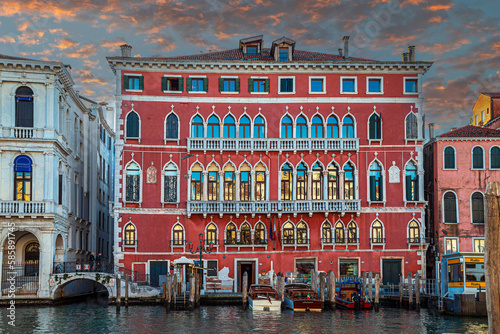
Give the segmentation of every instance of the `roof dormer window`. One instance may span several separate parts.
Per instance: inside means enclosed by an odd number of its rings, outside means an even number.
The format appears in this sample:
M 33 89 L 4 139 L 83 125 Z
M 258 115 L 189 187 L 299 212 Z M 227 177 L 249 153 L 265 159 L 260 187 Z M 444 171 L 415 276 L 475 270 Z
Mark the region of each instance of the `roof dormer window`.
M 250 45 L 252 46 L 248 45 L 250 46 L 246 46 L 246 54 L 251 55 L 257 55 L 258 53 L 258 49 L 257 45 Z
M 295 46 L 295 41 L 286 37 L 283 37 L 279 39 L 272 42 L 271 52 L 271 56 L 273 57 L 275 61 L 293 61 L 293 53 Z
M 288 48 L 283 48 L 283 47 L 279 49 L 279 60 L 282 61 L 288 61 Z

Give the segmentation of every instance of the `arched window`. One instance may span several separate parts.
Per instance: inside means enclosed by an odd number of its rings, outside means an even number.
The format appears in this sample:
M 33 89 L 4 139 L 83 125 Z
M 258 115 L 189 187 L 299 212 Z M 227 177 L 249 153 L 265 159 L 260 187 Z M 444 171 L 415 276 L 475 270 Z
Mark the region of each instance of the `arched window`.
M 335 243 L 340 244 L 345 242 L 344 229 L 344 225 L 340 221 L 336 223 L 335 228 Z
M 407 115 L 406 120 L 406 139 L 417 139 L 418 137 L 418 123 L 416 115 L 412 112 L 411 112 Z
M 14 161 L 14 200 L 19 201 L 32 201 L 32 160 L 28 156 L 22 155 L 17 157 Z
M 455 158 L 455 150 L 453 147 L 449 146 L 444 149 L 444 169 L 456 169 Z
M 232 116 L 228 116 L 224 119 L 223 130 L 223 138 L 235 138 L 236 136 L 235 130 L 236 132 L 235 122 L 234 118 Z
M 284 164 L 281 170 L 281 200 L 292 200 L 292 196 L 293 192 L 292 185 L 293 180 L 292 177 L 292 170 L 291 166 L 287 163 L 285 164 Z
M 477 146 L 473 148 L 472 157 L 473 155 L 472 168 L 475 169 L 483 169 L 484 167 L 484 151 L 482 147 L 478 146 Z
M 251 134 L 251 132 L 250 119 L 246 116 L 242 116 L 239 123 L 239 138 L 250 138 Z
M 299 222 L 297 226 L 297 244 L 309 244 L 308 234 L 308 230 L 307 226 L 305 222 Z
M 444 223 L 456 223 L 458 222 L 457 215 L 457 200 L 456 195 L 452 192 L 446 192 L 444 195 L 443 199 Z
M 138 164 L 132 161 L 126 168 L 126 193 L 125 202 L 140 202 L 140 168 Z
M 296 194 L 297 200 L 305 200 L 307 199 L 308 177 L 308 169 L 304 162 L 302 162 L 298 165 L 297 170 L 297 175 Z
M 16 103 L 15 126 L 18 127 L 34 127 L 34 110 L 33 91 L 28 87 L 19 87 L 16 91 L 15 99 Z
M 334 116 L 330 116 L 327 120 L 327 138 L 339 138 L 339 126 L 337 118 Z
M 406 168 L 405 184 L 406 190 L 406 201 L 418 201 L 419 199 L 419 180 L 417 172 L 417 167 L 414 163 L 410 161 L 407 165 Z
M 220 136 L 220 127 L 218 118 L 214 115 L 209 118 L 207 126 L 207 138 L 219 138 Z
M 203 169 L 199 163 L 197 163 L 192 167 L 191 172 L 191 200 L 196 201 L 201 201 L 203 198 Z
M 259 244 L 266 244 L 267 242 L 266 234 L 266 230 L 265 226 L 262 222 L 258 222 L 255 228 L 254 240 L 254 244 L 258 245 Z
M 265 122 L 262 116 L 259 116 L 255 118 L 254 125 L 254 138 L 265 138 Z
M 139 117 L 137 113 L 133 111 L 127 115 L 126 122 L 126 138 L 139 138 L 140 132 Z
M 177 139 L 179 138 L 178 131 L 178 119 L 176 115 L 175 114 L 171 114 L 167 117 L 166 122 L 166 138 L 169 139 Z
M 236 184 L 235 175 L 235 169 L 233 165 L 229 163 L 225 166 L 224 171 L 224 183 L 223 187 L 224 191 L 224 201 L 234 201 L 235 199 Z
M 173 163 L 169 163 L 165 168 L 164 173 L 164 202 L 169 203 L 174 203 L 178 202 L 177 193 L 177 185 L 178 181 L 177 174 L 177 168 Z
M 348 240 L 347 240 L 349 244 L 354 244 L 358 243 L 357 226 L 355 222 L 351 221 L 348 225 L 348 230 L 347 228 L 348 236 Z
M 191 134 L 193 138 L 203 138 L 204 136 L 204 125 L 203 120 L 198 114 L 193 120 L 191 124 Z
M 322 228 L 322 243 L 323 243 L 327 244 L 332 243 L 332 233 L 331 224 L 328 222 L 324 222 Z
M 417 222 L 416 221 L 412 221 L 409 223 L 408 230 L 408 237 L 409 235 L 408 243 L 420 243 L 420 235 L 419 226 Z
M 339 178 L 338 177 L 338 168 L 334 164 L 330 164 L 328 167 L 328 199 L 333 200 L 340 198 L 338 193 L 339 191 L 338 182 Z
M 342 137 L 345 138 L 354 138 L 355 134 L 354 127 L 354 121 L 352 117 L 350 116 L 345 116 L 343 120 L 342 131 Z
M 317 161 L 313 166 L 312 171 L 312 199 L 315 200 L 321 200 L 323 197 L 323 170 L 321 166 Z
M 209 245 L 209 244 L 218 245 L 217 233 L 217 229 L 214 223 L 210 223 L 207 227 L 206 232 L 206 244 Z
M 136 243 L 136 229 L 134 225 L 130 223 L 129 223 L 125 226 L 124 231 L 124 245 L 135 245 Z
M 323 138 L 323 123 L 321 117 L 317 116 L 314 116 L 312 120 L 311 131 L 311 138 Z
M 260 163 L 256 166 L 255 171 L 255 200 L 258 201 L 265 201 L 266 199 L 266 170 L 265 166 L 261 163 Z
M 234 223 L 231 223 L 227 226 L 226 231 L 226 237 L 225 244 L 235 244 L 236 242 L 237 237 L 236 236 L 236 225 L 235 227 Z
M 347 163 L 344 167 L 344 199 L 350 200 L 355 199 L 355 190 L 354 183 L 355 185 L 354 173 L 354 169 L 351 163 Z
M 471 199 L 472 217 L 472 223 L 477 224 L 484 224 L 484 197 L 482 193 L 480 192 L 474 192 L 472 195 Z
M 282 120 L 281 127 L 281 138 L 293 138 L 293 124 L 292 120 L 289 116 L 285 116 Z
M 246 163 L 244 163 L 240 168 L 240 196 L 239 200 L 242 201 L 250 201 L 251 199 L 251 170 L 250 166 Z
M 294 229 L 294 225 L 290 222 L 286 222 L 283 226 L 283 244 L 294 244 L 295 242 Z
M 372 237 L 371 242 L 374 243 L 383 243 L 385 242 L 383 230 L 383 226 L 381 222 L 377 220 L 372 225 L 372 231 L 371 235 Z
M 383 191 L 382 189 L 383 185 L 382 172 L 382 168 L 379 163 L 375 161 L 370 166 L 370 200 L 373 201 L 382 201 L 383 199 Z
M 209 166 L 208 171 L 208 191 L 207 193 L 208 197 L 207 201 L 218 201 L 219 199 L 219 170 L 215 163 L 213 163 Z
M 39 242 L 35 241 L 26 245 L 24 251 L 24 270 L 25 268 L 24 276 L 38 276 L 39 272 L 40 247 Z
M 185 241 L 184 240 L 184 231 L 183 227 L 179 224 L 176 224 L 173 229 L 173 233 L 172 244 L 175 245 L 184 245 Z
M 369 139 L 373 139 L 376 140 L 381 139 L 381 121 L 380 116 L 375 113 L 370 116 L 369 121 Z
M 500 169 L 500 148 L 496 146 L 495 146 L 491 148 L 490 153 L 490 168 L 493 169 Z
M 302 116 L 300 116 L 297 118 L 296 129 L 296 138 L 308 138 L 308 128 L 306 119 Z
M 240 239 L 242 243 L 246 245 L 250 245 L 252 243 L 251 240 L 251 230 L 250 226 L 246 221 L 241 227 L 240 235 Z

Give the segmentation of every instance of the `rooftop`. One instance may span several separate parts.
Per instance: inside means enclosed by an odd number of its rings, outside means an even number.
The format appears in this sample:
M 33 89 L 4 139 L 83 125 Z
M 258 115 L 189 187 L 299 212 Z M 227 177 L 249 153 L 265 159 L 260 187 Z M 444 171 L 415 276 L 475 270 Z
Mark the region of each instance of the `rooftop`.
M 500 98 L 500 92 L 481 92 L 481 94 L 492 98 Z
M 500 138 L 500 131 L 498 130 L 491 129 L 469 125 L 464 126 L 443 134 L 436 136 L 439 138 L 493 138 L 495 137 Z
M 36 61 L 37 61 L 37 60 L 25 58 L 12 56 L 1 54 L 0 55 L 0 59 L 4 59 L 19 60 Z

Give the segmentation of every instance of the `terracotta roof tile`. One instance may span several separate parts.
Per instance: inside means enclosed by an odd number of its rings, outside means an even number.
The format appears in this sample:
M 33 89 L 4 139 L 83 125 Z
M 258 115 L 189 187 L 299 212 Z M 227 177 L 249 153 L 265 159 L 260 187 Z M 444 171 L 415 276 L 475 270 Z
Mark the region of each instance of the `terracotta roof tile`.
M 492 98 L 500 98 L 500 92 L 481 92 L 481 94 Z
M 491 138 L 496 137 L 500 138 L 500 131 L 486 128 L 473 126 L 471 125 L 467 125 L 446 133 L 436 136 L 442 138 Z

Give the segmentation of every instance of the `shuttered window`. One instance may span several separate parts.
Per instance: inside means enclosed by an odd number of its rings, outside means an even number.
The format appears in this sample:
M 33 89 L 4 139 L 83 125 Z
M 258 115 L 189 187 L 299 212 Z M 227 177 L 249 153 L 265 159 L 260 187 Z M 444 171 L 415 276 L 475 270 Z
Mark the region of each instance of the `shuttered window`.
M 376 140 L 381 139 L 381 120 L 379 115 L 375 114 L 373 114 L 369 119 L 369 139 L 374 139 Z
M 178 202 L 177 193 L 177 170 L 175 166 L 171 163 L 165 168 L 164 181 L 164 202 L 169 203 L 174 203 Z
M 417 139 L 418 137 L 418 124 L 416 115 L 412 112 L 411 111 L 406 118 L 406 139 Z
M 457 223 L 457 211 L 456 196 L 455 194 L 451 192 L 447 192 L 444 196 L 444 204 L 443 202 L 444 210 L 444 223 Z
M 490 168 L 495 168 L 495 169 L 499 168 L 500 170 L 500 148 L 498 147 L 492 147 L 490 152 Z
M 139 138 L 139 117 L 137 113 L 133 112 L 132 112 L 127 115 L 126 122 L 126 138 Z
M 125 197 L 126 202 L 139 202 L 140 194 L 140 170 L 138 165 L 134 163 L 130 163 L 126 170 L 126 199 Z
M 167 117 L 166 124 L 166 138 L 178 139 L 178 119 L 176 115 L 172 114 L 171 114 Z
M 484 161 L 483 156 L 484 158 L 484 153 L 482 147 L 478 147 L 480 146 L 473 148 L 473 157 L 472 168 L 475 169 L 483 169 L 484 167 Z
M 16 90 L 16 94 L 15 99 L 16 104 L 15 127 L 33 127 L 34 123 L 33 104 L 33 91 L 28 87 L 21 87 Z
M 409 162 L 406 168 L 405 189 L 406 187 L 406 201 L 418 201 L 419 199 L 419 180 L 417 172 L 417 168 L 415 164 L 413 162 Z
M 471 200 L 472 214 L 472 223 L 479 224 L 484 224 L 484 198 L 483 194 L 479 192 L 475 192 L 472 196 Z
M 183 78 L 181 77 L 163 77 L 162 80 L 162 91 L 174 91 L 178 92 L 179 91 L 183 91 Z
M 124 75 L 124 89 L 127 90 L 144 90 L 144 77 L 142 76 L 136 76 Z
M 453 147 L 446 147 L 444 151 L 444 169 L 454 169 L 456 168 L 455 163 L 455 151 Z

